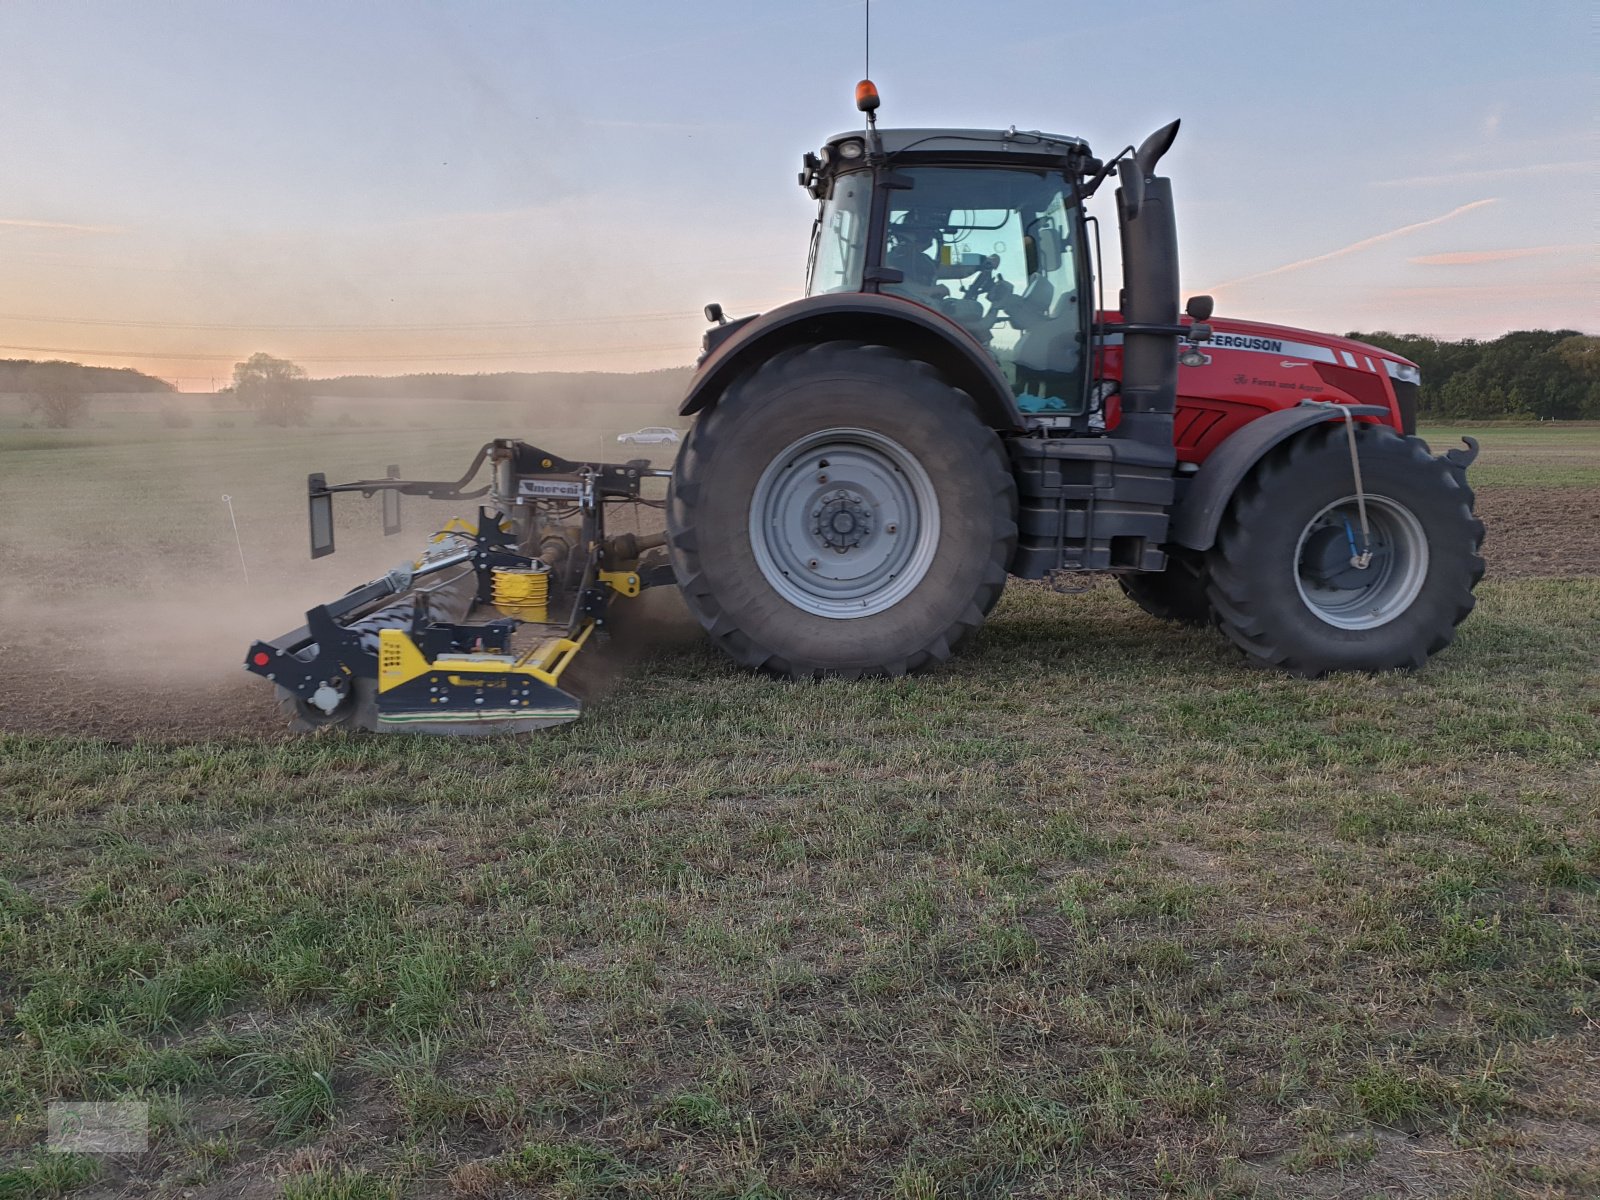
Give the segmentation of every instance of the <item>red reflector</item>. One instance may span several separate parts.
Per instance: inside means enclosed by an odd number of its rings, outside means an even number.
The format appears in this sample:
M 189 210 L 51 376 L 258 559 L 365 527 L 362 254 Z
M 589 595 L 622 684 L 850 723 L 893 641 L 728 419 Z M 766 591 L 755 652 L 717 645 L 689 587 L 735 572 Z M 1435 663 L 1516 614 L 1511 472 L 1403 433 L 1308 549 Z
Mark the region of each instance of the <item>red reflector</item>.
M 253 657 L 252 661 L 256 666 L 261 667 L 268 665 L 270 658 L 266 652 L 257 652 Z

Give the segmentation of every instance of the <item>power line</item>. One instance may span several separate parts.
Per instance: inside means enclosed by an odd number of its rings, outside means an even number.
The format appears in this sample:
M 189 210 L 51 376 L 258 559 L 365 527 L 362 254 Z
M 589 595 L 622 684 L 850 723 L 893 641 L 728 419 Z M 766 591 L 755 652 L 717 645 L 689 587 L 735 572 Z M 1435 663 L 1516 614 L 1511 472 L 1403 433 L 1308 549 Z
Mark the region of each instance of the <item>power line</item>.
M 198 323 L 59 317 L 0 313 L 0 321 L 126 328 L 163 328 L 208 331 L 256 332 L 437 332 L 537 328 L 642 323 L 675 320 L 694 320 L 700 317 L 698 312 L 686 311 L 622 314 L 612 317 L 595 316 L 517 321 L 431 324 L 258 324 Z
M 305 363 L 369 363 L 492 360 L 557 357 L 609 358 L 645 353 L 686 352 L 689 348 L 683 343 L 666 344 L 597 348 L 572 348 L 461 353 L 310 356 L 295 355 L 295 361 Z M 239 359 L 238 353 L 208 354 L 176 352 L 154 352 L 0 344 L 0 350 L 143 360 L 175 360 L 213 362 L 229 362 Z

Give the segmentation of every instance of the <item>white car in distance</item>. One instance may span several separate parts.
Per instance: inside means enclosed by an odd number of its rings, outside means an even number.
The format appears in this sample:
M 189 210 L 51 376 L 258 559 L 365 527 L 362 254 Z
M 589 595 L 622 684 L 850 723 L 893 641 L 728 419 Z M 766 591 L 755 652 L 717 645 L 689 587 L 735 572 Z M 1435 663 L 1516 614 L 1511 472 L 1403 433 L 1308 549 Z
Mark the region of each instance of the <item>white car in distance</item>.
M 647 427 L 636 431 L 618 435 L 617 442 L 628 444 L 676 444 L 681 440 L 680 435 L 676 430 L 665 427 Z

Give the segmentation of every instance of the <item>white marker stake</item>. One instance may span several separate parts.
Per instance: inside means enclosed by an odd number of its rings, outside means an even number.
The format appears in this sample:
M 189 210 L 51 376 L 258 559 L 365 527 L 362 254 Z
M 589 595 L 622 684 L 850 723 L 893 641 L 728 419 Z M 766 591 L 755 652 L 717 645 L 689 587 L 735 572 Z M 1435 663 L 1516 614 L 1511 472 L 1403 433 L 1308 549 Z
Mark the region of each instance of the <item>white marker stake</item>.
M 245 583 L 249 586 L 249 576 L 244 554 L 230 495 L 224 494 L 221 498 L 227 505 L 235 539 Z

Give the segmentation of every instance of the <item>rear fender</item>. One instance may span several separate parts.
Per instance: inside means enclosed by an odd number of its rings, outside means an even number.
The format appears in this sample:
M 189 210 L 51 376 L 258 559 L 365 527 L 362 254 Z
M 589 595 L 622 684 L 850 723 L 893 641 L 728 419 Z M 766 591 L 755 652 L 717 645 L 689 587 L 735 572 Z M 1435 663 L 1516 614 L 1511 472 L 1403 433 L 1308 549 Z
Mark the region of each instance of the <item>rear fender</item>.
M 1174 512 L 1169 538 L 1170 543 L 1198 551 L 1211 548 L 1228 504 L 1240 483 L 1261 458 L 1275 447 L 1305 429 L 1331 420 L 1342 421 L 1345 410 L 1356 417 L 1374 417 L 1386 422 L 1391 416 L 1389 408 L 1372 405 L 1325 406 L 1315 405 L 1278 410 L 1254 420 L 1227 438 L 1203 463 Z
M 678 412 L 686 416 L 710 409 L 735 379 L 776 354 L 793 346 L 837 340 L 857 341 L 894 347 L 939 369 L 950 383 L 971 395 L 983 420 L 996 430 L 1019 430 L 1024 424 L 1008 382 L 989 353 L 963 329 L 935 311 L 901 298 L 886 295 L 852 293 L 807 297 L 753 318 L 717 343 L 699 365 Z

